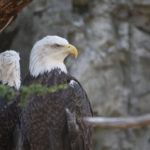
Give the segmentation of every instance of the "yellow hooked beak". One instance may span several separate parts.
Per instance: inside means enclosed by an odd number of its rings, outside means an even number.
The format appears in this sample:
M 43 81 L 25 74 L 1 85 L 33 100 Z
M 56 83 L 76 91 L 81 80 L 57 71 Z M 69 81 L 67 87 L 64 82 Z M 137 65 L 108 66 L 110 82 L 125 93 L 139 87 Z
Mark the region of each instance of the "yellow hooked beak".
M 78 52 L 76 48 L 72 45 L 70 44 L 68 44 L 65 46 L 66 48 L 63 52 L 67 54 L 71 54 L 75 55 L 75 58 L 77 58 L 78 54 Z

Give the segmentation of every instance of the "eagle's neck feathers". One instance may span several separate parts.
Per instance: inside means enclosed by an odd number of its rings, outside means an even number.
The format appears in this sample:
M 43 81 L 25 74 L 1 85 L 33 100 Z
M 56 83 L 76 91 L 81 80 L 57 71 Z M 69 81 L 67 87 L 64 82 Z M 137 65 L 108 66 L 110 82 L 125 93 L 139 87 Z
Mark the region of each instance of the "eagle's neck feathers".
M 30 59 L 30 63 L 29 67 L 30 73 L 33 77 L 37 77 L 37 76 L 45 73 L 46 72 L 51 72 L 53 70 L 58 68 L 59 69 L 63 72 L 67 73 L 67 70 L 65 64 L 64 65 L 63 60 L 61 61 L 54 60 L 47 55 L 45 54 L 40 54 L 36 53 L 35 55 L 34 50 L 32 53 L 31 51 Z

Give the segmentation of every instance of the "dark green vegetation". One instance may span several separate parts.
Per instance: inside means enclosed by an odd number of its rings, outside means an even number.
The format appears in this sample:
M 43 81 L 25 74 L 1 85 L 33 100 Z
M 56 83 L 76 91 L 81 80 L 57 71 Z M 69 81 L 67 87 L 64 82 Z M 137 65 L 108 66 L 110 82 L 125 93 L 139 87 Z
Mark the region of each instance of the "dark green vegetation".
M 10 87 L 9 86 L 0 84 L 0 98 L 3 97 L 5 101 L 5 103 L 9 102 L 14 96 L 14 90 Z
M 26 102 L 25 100 L 31 95 L 33 94 L 37 94 L 41 96 L 45 95 L 46 94 L 51 92 L 55 92 L 64 88 L 66 88 L 69 86 L 66 84 L 61 84 L 53 86 L 49 88 L 45 86 L 43 86 L 39 84 L 33 84 L 29 86 L 21 86 L 19 91 L 18 92 L 18 93 L 20 97 L 20 101 L 18 105 L 21 107 L 25 106 Z M 14 95 L 15 95 L 14 90 L 10 87 L 6 85 L 0 85 L 0 97 L 3 97 L 5 101 L 6 104 L 13 99 Z

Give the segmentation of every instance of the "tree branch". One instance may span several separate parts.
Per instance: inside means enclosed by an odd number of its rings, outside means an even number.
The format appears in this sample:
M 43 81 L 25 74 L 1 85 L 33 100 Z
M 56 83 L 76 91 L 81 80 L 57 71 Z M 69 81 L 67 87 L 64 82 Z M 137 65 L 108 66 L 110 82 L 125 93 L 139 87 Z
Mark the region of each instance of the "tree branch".
M 102 127 L 103 128 L 127 128 L 139 126 L 146 126 L 150 125 L 150 114 L 146 114 L 148 115 L 144 115 L 135 117 L 88 117 L 84 118 L 85 122 L 89 124 L 89 125 Z
M 0 32 L 4 31 L 7 27 L 13 20 L 18 13 L 29 3 L 33 0 L 0 0 Z

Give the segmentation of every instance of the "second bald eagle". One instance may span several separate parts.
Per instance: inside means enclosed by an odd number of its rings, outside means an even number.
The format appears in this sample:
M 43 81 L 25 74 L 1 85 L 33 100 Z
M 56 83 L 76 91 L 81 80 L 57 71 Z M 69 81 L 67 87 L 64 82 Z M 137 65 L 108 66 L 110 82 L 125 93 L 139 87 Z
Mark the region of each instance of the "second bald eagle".
M 18 105 L 19 99 L 17 99 L 17 93 L 20 87 L 21 82 L 20 77 L 20 65 L 19 60 L 20 62 L 20 57 L 18 53 L 12 50 L 11 50 L 0 53 L 0 84 L 4 85 L 8 85 L 15 95 L 14 96 L 11 100 L 10 98 L 11 101 L 6 100 L 9 96 L 10 95 L 9 90 L 5 91 L 5 92 L 0 90 L 0 150 L 11 150 L 15 147 L 16 137 L 15 130 L 19 120 L 18 114 L 20 111 L 20 110 L 17 105 Z
M 78 55 L 77 49 L 73 45 L 69 44 L 67 40 L 63 38 L 56 36 L 47 36 L 35 44 L 31 52 L 30 59 L 30 67 L 29 65 L 30 73 L 26 77 L 24 81 L 24 85 L 28 85 L 36 83 L 49 87 L 54 86 L 52 85 L 66 84 L 69 86 L 53 93 L 49 93 L 43 96 L 37 95 L 33 95 L 27 100 L 27 104 L 24 109 L 22 113 L 21 123 L 21 127 L 23 138 L 23 149 L 26 150 L 90 150 L 92 141 L 91 132 L 91 128 L 82 121 L 83 117 L 92 116 L 92 112 L 90 104 L 86 93 L 79 82 L 73 77 L 67 73 L 66 65 L 65 67 L 64 63 L 64 59 L 70 54 Z

